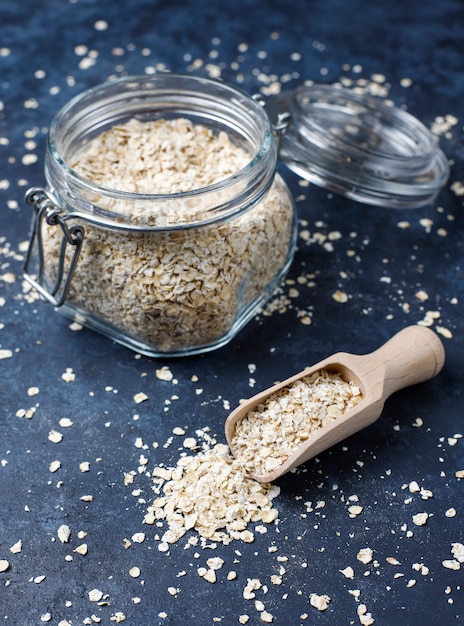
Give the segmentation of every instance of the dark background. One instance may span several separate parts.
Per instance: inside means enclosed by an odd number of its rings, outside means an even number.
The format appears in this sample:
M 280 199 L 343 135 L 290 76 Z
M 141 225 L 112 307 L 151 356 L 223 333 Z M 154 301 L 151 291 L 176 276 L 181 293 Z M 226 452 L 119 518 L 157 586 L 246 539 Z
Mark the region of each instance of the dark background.
M 361 0 L 196 2 L 23 0 L 19 2 L 0 1 L 0 6 L 0 350 L 12 350 L 12 358 L 0 360 L 0 559 L 7 559 L 11 567 L 0 575 L 0 615 L 2 623 L 19 626 L 45 623 L 56 624 L 115 623 L 120 611 L 131 626 L 237 624 L 239 616 L 248 613 L 252 625 L 262 623 L 256 605 L 242 596 L 248 578 L 259 578 L 266 587 L 255 592 L 279 625 L 361 624 L 356 610 L 363 602 L 378 625 L 464 623 L 463 571 L 444 568 L 454 543 L 464 543 L 464 484 L 455 474 L 464 468 L 464 441 L 453 436 L 463 433 L 463 209 L 458 184 L 464 180 L 462 139 L 464 6 L 461 0 L 365 2 Z M 301 184 L 297 177 L 281 168 L 297 200 L 302 236 L 288 280 L 311 276 L 289 300 L 286 311 L 257 316 L 230 345 L 212 354 L 175 360 L 142 358 L 90 331 L 71 332 L 68 321 L 47 304 L 33 299 L 22 282 L 22 266 L 31 213 L 22 199 L 28 186 L 43 184 L 43 154 L 47 126 L 58 109 L 79 91 L 114 76 L 155 70 L 220 72 L 221 78 L 252 93 L 265 86 L 269 76 L 279 78 L 285 91 L 307 80 L 326 83 L 351 80 L 353 85 L 382 84 L 388 97 L 430 126 L 442 115 L 450 132 L 440 132 L 440 145 L 452 163 L 451 178 L 433 205 L 412 211 L 371 208 Z M 189 434 L 204 426 L 224 442 L 223 421 L 239 400 L 337 351 L 370 352 L 403 327 L 426 320 L 433 310 L 432 327 L 441 334 L 448 357 L 443 372 L 434 380 L 400 392 L 388 400 L 380 421 L 280 480 L 279 523 L 251 543 L 185 550 L 182 539 L 167 555 L 158 552 L 154 528 L 143 524 L 145 509 L 153 496 L 149 477 L 139 470 L 141 453 L 148 459 L 147 472 L 159 463 L 176 464 L 182 439 L 165 446 L 175 426 L 184 426 Z M 225 563 L 214 586 L 196 574 L 210 556 L 221 556 Z M 330 595 L 329 610 L 320 613 L 308 603 L 311 593 Z M 364 511 L 354 519 L 348 516 L 349 496 L 357 496 Z M 177 384 L 158 380 L 155 369 L 169 365 Z M 365 566 L 355 556 L 364 547 L 373 548 L 374 560 Z M 124 539 L 145 531 L 146 540 L 125 550 Z M 69 543 L 61 544 L 56 533 L 63 523 L 72 529 Z M 97 587 L 105 593 L 103 605 L 89 601 L 88 592 Z M 412 480 L 433 494 L 428 499 L 407 489 Z M 411 517 L 420 511 L 430 514 L 426 525 L 415 526 Z M 350 295 L 347 303 L 337 303 L 331 296 L 338 289 Z M 64 440 L 56 445 L 47 439 L 51 430 L 61 431 Z M 280 587 L 270 581 L 282 565 L 286 568 Z M 60 376 L 71 367 L 76 381 L 66 384 Z M 305 503 L 322 501 L 326 506 L 307 513 Z M 84 540 L 89 546 L 85 556 L 72 552 Z M 149 398 L 137 406 L 132 397 L 142 390 Z M 352 581 L 339 572 L 349 565 L 356 571 Z M 134 471 L 134 484 L 125 487 L 123 474 Z M 292 283 L 287 282 L 276 297 L 289 296 Z M 135 565 L 142 571 L 136 580 L 127 573 Z M 22 551 L 13 555 L 9 549 L 21 539 Z M 56 474 L 48 470 L 53 460 L 62 462 Z M 61 418 L 73 420 L 70 429 L 58 425 Z M 230 569 L 237 570 L 237 581 L 225 579 Z M 421 289 L 429 295 L 425 302 L 415 295 Z M 300 323 L 303 315 L 310 315 L 311 325 Z M 80 471 L 81 462 L 89 462 L 89 472 Z M 107 22 L 106 30 L 98 30 L 99 19 Z M 174 597 L 166 590 L 171 586 L 180 590 Z M 34 164 L 22 157 L 36 154 Z M 92 503 L 79 499 L 91 493 Z M 33 418 L 21 416 L 32 408 Z M 444 515 L 453 506 L 455 517 Z

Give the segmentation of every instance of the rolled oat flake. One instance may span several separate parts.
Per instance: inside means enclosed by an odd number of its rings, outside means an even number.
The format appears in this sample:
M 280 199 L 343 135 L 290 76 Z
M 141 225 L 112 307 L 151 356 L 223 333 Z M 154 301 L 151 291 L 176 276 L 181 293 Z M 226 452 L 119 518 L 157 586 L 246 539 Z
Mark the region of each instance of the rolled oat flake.
M 413 207 L 431 202 L 448 177 L 448 164 L 431 133 L 414 117 L 377 99 L 332 86 L 303 86 L 265 102 L 223 82 L 196 76 L 168 74 L 119 78 L 93 88 L 72 99 L 51 122 L 45 160 L 46 187 L 30 189 L 25 197 L 34 210 L 30 242 L 25 267 L 25 278 L 63 314 L 147 356 L 179 356 L 213 350 L 229 342 L 272 296 L 291 264 L 295 250 L 297 227 L 294 203 L 287 185 L 276 171 L 278 158 L 305 179 L 372 206 Z

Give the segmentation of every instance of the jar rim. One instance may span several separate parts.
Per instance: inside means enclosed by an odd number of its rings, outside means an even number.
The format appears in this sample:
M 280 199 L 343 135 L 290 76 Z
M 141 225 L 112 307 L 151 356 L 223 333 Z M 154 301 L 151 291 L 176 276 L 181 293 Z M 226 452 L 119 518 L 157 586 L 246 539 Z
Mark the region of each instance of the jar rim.
M 126 202 L 139 201 L 150 203 L 208 197 L 212 198 L 219 192 L 233 188 L 242 180 L 261 181 L 264 170 L 273 174 L 277 159 L 277 151 L 272 125 L 264 108 L 243 90 L 219 80 L 195 75 L 173 73 L 169 72 L 150 75 L 136 75 L 114 78 L 86 89 L 69 100 L 54 116 L 48 133 L 47 144 L 46 174 L 49 181 L 65 175 L 68 184 L 82 191 Z M 105 117 L 103 108 L 114 100 L 114 121 L 124 115 L 124 99 L 127 103 L 126 119 L 137 112 L 162 117 L 162 113 L 169 111 L 169 94 L 176 94 L 177 100 L 185 98 L 181 108 L 186 117 L 191 113 L 204 116 L 222 130 L 233 129 L 253 150 L 250 154 L 250 160 L 239 170 L 211 184 L 173 193 L 142 193 L 118 189 L 95 182 L 77 172 L 69 163 L 66 152 L 71 142 L 79 139 L 77 135 L 79 128 L 86 130 L 86 115 L 88 119 L 88 130 L 96 136 L 98 127 L 111 126 L 111 117 Z M 105 212 L 107 218 L 122 218 L 120 213 Z M 213 206 L 215 214 L 221 214 L 221 206 Z M 216 115 L 210 109 L 214 105 L 219 107 Z M 223 208 L 227 213 L 229 203 Z M 209 97 L 208 88 L 212 93 Z

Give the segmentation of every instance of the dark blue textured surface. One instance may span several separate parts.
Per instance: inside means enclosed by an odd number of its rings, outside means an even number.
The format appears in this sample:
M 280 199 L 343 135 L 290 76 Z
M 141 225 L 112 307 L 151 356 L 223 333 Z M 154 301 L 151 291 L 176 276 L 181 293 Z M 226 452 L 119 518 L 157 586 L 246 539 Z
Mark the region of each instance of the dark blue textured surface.
M 249 625 L 262 623 L 253 602 L 242 597 L 247 578 L 259 578 L 269 589 L 256 592 L 279 626 L 358 624 L 357 606 L 364 602 L 378 625 L 464 623 L 463 572 L 444 568 L 453 543 L 463 543 L 464 486 L 454 473 L 464 469 L 464 438 L 451 445 L 447 439 L 463 432 L 463 200 L 450 187 L 464 181 L 462 117 L 464 94 L 463 44 L 464 6 L 461 0 L 366 2 L 354 0 L 195 2 L 84 0 L 0 0 L 0 299 L 0 349 L 14 351 L 11 359 L 0 360 L 0 559 L 8 559 L 11 568 L 0 574 L 0 622 L 17 626 L 41 624 L 41 616 L 50 613 L 50 624 L 60 624 L 113 623 L 119 610 L 131 626 L 237 624 L 239 615 L 250 614 Z M 455 115 L 459 121 L 440 142 L 452 165 L 451 178 L 434 205 L 413 212 L 371 209 L 312 187 L 301 187 L 296 176 L 282 170 L 297 199 L 301 231 L 310 230 L 311 243 L 302 239 L 289 279 L 311 274 L 314 286 L 300 285 L 285 314 L 258 317 L 225 349 L 200 357 L 172 361 L 141 358 L 90 331 L 70 332 L 67 321 L 42 302 L 28 303 L 21 280 L 22 259 L 31 213 L 22 200 L 28 186 L 43 184 L 43 153 L 46 130 L 54 113 L 76 93 L 113 75 L 140 73 L 162 66 L 171 71 L 192 71 L 198 58 L 203 62 L 197 73 L 208 73 L 207 63 L 220 68 L 222 78 L 253 93 L 261 87 L 260 76 L 282 76 L 284 90 L 308 80 L 330 83 L 343 79 L 371 81 L 374 74 L 384 75 L 390 98 L 431 126 L 437 116 Z M 443 338 L 448 358 L 443 372 L 434 380 L 391 397 L 379 422 L 280 481 L 279 525 L 249 545 L 235 543 L 212 550 L 184 550 L 182 540 L 167 556 L 157 552 L 153 529 L 141 523 L 151 495 L 149 478 L 139 475 L 130 487 L 123 486 L 123 473 L 138 469 L 141 450 L 134 445 L 138 436 L 148 445 L 149 469 L 158 463 L 175 464 L 180 443 L 154 449 L 151 442 L 165 443 L 175 426 L 210 427 L 222 442 L 227 407 L 259 390 L 338 350 L 370 352 L 404 326 L 423 320 L 427 310 L 440 313 L 432 328 L 448 328 L 453 338 Z M 201 579 L 195 571 L 212 555 L 226 560 L 214 586 Z M 331 596 L 328 610 L 320 613 L 308 603 L 311 592 Z M 347 516 L 348 497 L 356 494 L 365 509 L 356 519 Z M 434 494 L 427 501 L 403 488 L 414 480 Z M 168 364 L 179 384 L 157 380 L 155 369 Z M 65 522 L 73 529 L 70 544 L 57 541 L 57 528 Z M 374 562 L 363 566 L 355 556 L 364 546 L 374 549 Z M 90 602 L 87 593 L 96 587 L 107 594 L 105 605 Z M 314 239 L 314 234 L 338 233 L 329 250 Z M 125 550 L 123 540 L 143 531 L 148 539 Z M 424 527 L 414 526 L 411 516 L 424 510 L 431 516 Z M 338 288 L 351 296 L 346 304 L 336 303 L 331 296 Z M 52 444 L 47 436 L 52 428 L 65 434 L 61 444 Z M 65 384 L 60 376 L 70 366 L 77 376 L 74 383 Z M 325 508 L 306 514 L 306 502 L 325 501 Z M 269 581 L 283 564 L 286 571 L 279 587 Z M 150 400 L 136 406 L 132 396 L 145 390 Z M 84 540 L 90 548 L 86 557 L 72 552 Z M 353 566 L 356 578 L 348 580 L 338 570 Z M 33 418 L 17 417 L 20 409 L 36 408 Z M 300 312 L 310 312 L 312 325 L 300 324 Z M 136 564 L 143 573 L 133 580 L 127 572 Z M 37 163 L 23 164 L 22 156 L 36 153 Z M 13 555 L 9 549 L 21 538 L 23 551 Z M 58 426 L 62 417 L 73 419 L 71 429 Z M 422 288 L 430 298 L 423 303 L 414 295 Z M 61 469 L 53 475 L 48 467 L 57 458 Z M 94 28 L 98 19 L 109 23 L 106 31 Z M 237 581 L 225 580 L 230 569 L 237 570 Z M 90 472 L 78 471 L 83 460 L 90 462 Z M 426 574 L 413 568 L 418 562 L 430 568 Z M 79 500 L 86 493 L 95 496 L 91 504 Z M 166 591 L 169 586 L 181 589 L 175 598 Z M 394 556 L 402 565 L 390 565 L 385 558 Z M 28 396 L 29 387 L 39 387 L 38 396 Z M 411 87 L 400 86 L 402 78 L 411 78 Z M 359 603 L 348 590 L 360 589 Z M 94 65 L 79 66 L 93 55 Z M 457 516 L 444 515 L 453 506 Z

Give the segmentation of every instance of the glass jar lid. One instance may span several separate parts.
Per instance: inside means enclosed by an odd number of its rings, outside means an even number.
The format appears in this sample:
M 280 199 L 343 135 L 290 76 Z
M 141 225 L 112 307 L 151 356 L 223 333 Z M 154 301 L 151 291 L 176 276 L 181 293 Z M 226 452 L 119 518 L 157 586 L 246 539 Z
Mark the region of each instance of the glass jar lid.
M 432 133 L 417 119 L 402 109 L 389 105 L 380 99 L 343 88 L 325 85 L 303 85 L 294 90 L 271 98 L 265 107 L 274 124 L 285 115 L 290 115 L 289 125 L 280 137 L 279 158 L 294 172 L 317 185 L 370 205 L 394 208 L 413 208 L 431 203 L 449 177 L 449 164 Z

